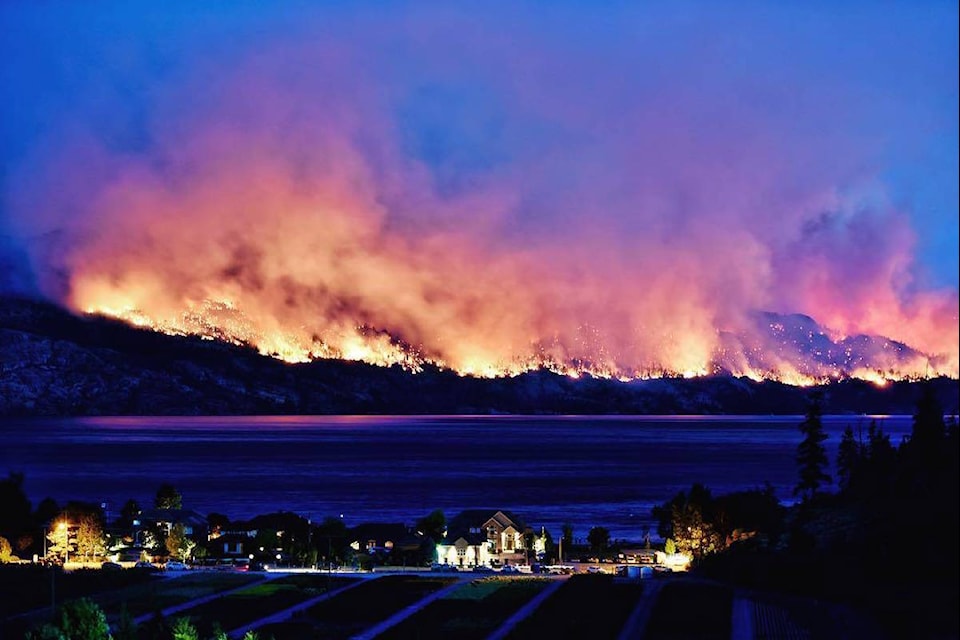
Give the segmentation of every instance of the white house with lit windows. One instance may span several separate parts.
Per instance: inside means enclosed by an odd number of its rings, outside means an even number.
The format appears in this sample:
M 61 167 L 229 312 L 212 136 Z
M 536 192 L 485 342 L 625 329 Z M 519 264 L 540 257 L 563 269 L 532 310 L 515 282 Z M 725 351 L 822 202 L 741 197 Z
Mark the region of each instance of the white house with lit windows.
M 531 529 L 512 513 L 500 510 L 468 510 L 462 512 L 450 521 L 445 537 L 437 546 L 437 558 L 439 563 L 465 568 L 480 566 L 501 566 L 511 564 L 526 564 L 531 555 L 542 553 L 545 547 L 545 537 L 533 535 Z M 532 539 L 532 549 L 526 549 L 526 539 Z

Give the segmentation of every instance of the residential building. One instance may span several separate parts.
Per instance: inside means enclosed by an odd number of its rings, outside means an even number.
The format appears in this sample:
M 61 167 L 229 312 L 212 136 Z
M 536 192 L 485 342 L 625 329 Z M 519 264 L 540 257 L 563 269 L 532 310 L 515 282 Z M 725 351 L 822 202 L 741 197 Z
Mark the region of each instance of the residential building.
M 544 535 L 531 535 L 534 531 L 525 525 L 520 518 L 508 511 L 475 509 L 462 512 L 448 522 L 446 536 L 437 546 L 438 562 L 459 567 L 500 566 L 511 564 L 526 564 L 531 556 L 544 552 Z M 533 539 L 532 549 L 527 548 L 527 539 Z

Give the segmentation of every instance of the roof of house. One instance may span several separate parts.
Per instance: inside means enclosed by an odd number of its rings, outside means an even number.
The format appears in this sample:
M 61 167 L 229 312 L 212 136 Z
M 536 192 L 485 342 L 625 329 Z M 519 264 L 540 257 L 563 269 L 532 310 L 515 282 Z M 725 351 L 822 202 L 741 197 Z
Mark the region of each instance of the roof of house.
M 255 539 L 243 533 L 229 532 L 211 539 L 210 542 L 214 544 L 233 543 L 253 543 Z
M 453 536 L 447 536 L 441 543 L 442 545 L 451 546 L 455 546 L 457 542 L 461 539 L 465 541 L 467 545 L 476 546 L 486 544 L 488 541 L 484 534 L 464 532 Z
M 230 530 L 262 530 L 283 531 L 287 532 L 298 531 L 303 533 L 307 532 L 309 525 L 308 519 L 295 513 L 286 511 L 264 514 L 256 516 L 245 522 L 231 523 Z
M 140 522 L 166 522 L 188 524 L 192 526 L 206 526 L 207 522 L 204 515 L 194 510 L 186 509 L 149 509 L 144 511 L 139 515 Z
M 522 520 L 510 511 L 493 509 L 471 509 L 462 511 L 449 521 L 447 528 L 447 534 L 443 542 L 449 544 L 458 537 L 472 535 L 471 529 L 478 529 L 491 520 L 495 520 L 503 529 L 512 526 L 521 533 L 526 528 Z

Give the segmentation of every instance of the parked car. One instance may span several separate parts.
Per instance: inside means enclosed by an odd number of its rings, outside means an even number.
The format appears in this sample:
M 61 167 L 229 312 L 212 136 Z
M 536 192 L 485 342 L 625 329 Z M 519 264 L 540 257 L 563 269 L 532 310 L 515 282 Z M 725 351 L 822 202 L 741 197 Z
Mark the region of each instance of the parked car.
M 434 564 L 431 568 L 432 571 L 437 572 L 458 572 L 457 567 L 452 565 L 446 564 Z
M 143 570 L 148 571 L 158 571 L 157 567 L 152 563 L 148 561 L 138 561 L 134 566 L 135 569 Z
M 170 560 L 164 566 L 167 571 L 183 571 L 188 569 L 188 566 L 182 562 L 174 560 Z
M 480 566 L 476 566 L 471 570 L 475 573 L 492 573 L 494 572 L 492 568 L 488 566 L 482 565 L 478 565 Z
M 510 574 L 516 574 L 520 573 L 519 569 L 514 565 L 506 565 L 502 568 L 501 573 Z
M 117 571 L 122 570 L 123 567 L 119 564 L 114 562 L 105 562 L 101 565 L 101 569 L 105 571 Z

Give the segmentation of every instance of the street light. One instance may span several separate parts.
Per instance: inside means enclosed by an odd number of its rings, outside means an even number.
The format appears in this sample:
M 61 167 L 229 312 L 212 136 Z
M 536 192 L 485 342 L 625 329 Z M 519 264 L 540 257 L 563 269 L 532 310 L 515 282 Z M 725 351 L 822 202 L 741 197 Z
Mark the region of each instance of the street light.
M 58 533 L 64 536 L 64 568 L 68 562 L 69 552 L 69 527 L 66 521 L 59 522 L 57 527 Z
M 64 568 L 67 562 L 69 549 L 69 524 L 65 521 L 60 521 L 56 527 L 56 534 L 64 536 L 64 547 L 65 553 Z M 51 562 L 51 612 L 56 612 L 55 580 L 56 572 L 56 568 Z M 44 536 L 45 556 L 46 554 L 46 533 Z

